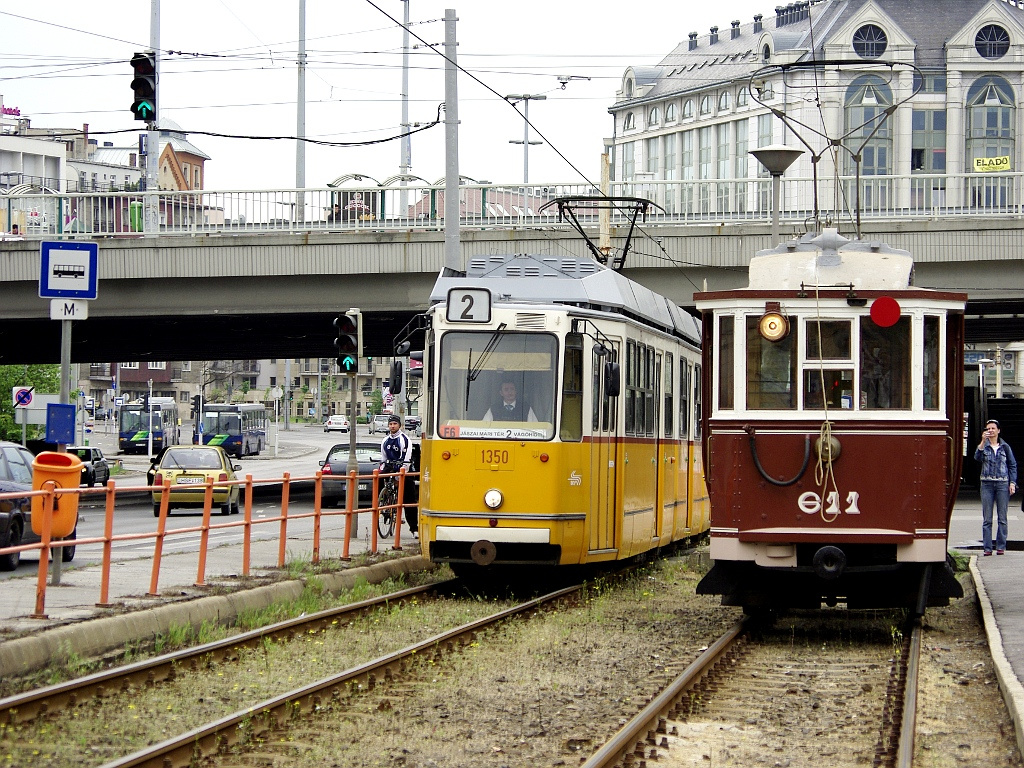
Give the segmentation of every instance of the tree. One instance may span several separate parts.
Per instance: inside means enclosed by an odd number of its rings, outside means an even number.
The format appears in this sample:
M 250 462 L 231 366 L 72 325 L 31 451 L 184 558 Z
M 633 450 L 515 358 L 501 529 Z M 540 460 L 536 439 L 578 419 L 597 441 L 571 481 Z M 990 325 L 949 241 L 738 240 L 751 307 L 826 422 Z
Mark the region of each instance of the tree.
M 42 394 L 54 394 L 60 391 L 60 366 L 53 364 L 45 365 L 0 365 L 0 391 L 11 393 L 15 387 L 35 387 L 35 392 Z M 21 438 L 21 425 L 16 416 L 12 398 L 0 396 L 0 438 L 19 442 Z M 29 425 L 28 436 L 33 438 L 41 431 L 39 425 Z
M 379 388 L 371 392 L 369 406 L 371 416 L 374 414 L 379 414 L 383 412 L 383 406 L 384 404 L 382 391 Z

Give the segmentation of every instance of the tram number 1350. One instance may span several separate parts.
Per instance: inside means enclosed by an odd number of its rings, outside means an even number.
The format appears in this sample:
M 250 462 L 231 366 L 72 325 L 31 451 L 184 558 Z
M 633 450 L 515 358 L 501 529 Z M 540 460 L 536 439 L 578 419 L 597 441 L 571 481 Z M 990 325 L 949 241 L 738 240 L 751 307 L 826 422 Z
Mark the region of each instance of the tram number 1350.
M 824 510 L 825 515 L 856 514 L 861 514 L 858 506 L 859 492 L 852 491 L 847 494 L 845 502 L 845 509 L 841 509 L 839 493 L 831 490 L 824 499 L 828 506 Z M 822 499 L 817 493 L 810 491 L 802 494 L 798 499 L 798 508 L 806 514 L 814 515 L 822 511 Z
M 508 450 L 496 449 L 481 449 L 481 462 L 488 465 L 503 464 L 508 464 L 510 461 L 510 454 Z

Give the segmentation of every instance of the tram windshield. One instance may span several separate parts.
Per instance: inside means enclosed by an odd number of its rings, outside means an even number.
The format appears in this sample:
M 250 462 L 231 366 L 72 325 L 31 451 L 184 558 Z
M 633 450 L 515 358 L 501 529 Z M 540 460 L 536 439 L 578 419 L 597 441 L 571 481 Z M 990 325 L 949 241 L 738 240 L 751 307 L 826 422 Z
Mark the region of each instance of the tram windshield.
M 441 437 L 463 438 L 529 440 L 548 440 L 554 436 L 556 370 L 560 370 L 557 338 L 548 334 L 498 331 L 452 332 L 443 336 L 439 363 L 440 375 L 438 386 L 438 430 Z

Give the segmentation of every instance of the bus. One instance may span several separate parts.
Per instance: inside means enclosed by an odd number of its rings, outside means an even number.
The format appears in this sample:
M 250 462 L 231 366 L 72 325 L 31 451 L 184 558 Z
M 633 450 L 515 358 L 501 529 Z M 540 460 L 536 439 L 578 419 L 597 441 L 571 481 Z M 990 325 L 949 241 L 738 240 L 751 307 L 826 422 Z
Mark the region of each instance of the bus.
M 267 443 L 268 425 L 268 410 L 264 405 L 256 403 L 230 404 L 206 403 L 202 409 L 201 434 L 203 443 L 222 447 L 227 453 L 240 458 L 247 455 L 258 455 Z
M 179 444 L 180 435 L 177 406 L 174 397 L 150 397 L 148 411 L 144 402 L 131 403 L 120 407 L 118 417 L 118 450 L 122 453 L 148 453 L 151 449 L 154 455 L 165 447 Z M 150 432 L 152 432 L 152 444 L 150 447 Z

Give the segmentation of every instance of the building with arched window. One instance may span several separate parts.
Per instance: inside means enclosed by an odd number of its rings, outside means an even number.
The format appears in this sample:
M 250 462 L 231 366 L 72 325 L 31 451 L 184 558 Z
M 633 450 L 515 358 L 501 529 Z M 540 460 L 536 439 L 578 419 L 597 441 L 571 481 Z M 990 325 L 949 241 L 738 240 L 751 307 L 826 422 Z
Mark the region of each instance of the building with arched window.
M 928 209 L 955 206 L 994 208 L 1017 204 L 1012 174 L 1024 168 L 1022 111 L 1015 104 L 1024 97 L 1024 10 L 1016 0 L 806 0 L 776 7 L 774 17 L 757 14 L 749 24 L 734 20 L 725 34 L 714 26 L 705 36 L 693 31 L 655 67 L 627 68 L 611 111 L 614 121 L 611 149 L 613 179 L 622 182 L 637 181 L 638 189 L 673 212 L 709 214 L 766 210 L 770 203 L 763 169 L 746 155 L 751 148 L 780 143 L 806 149 L 776 113 L 801 124 L 800 134 L 821 157 L 813 169 L 809 150 L 786 172 L 786 179 L 809 179 L 817 171 L 821 199 L 843 200 L 848 211 L 856 198 L 863 210 Z M 812 184 L 790 184 L 787 203 L 804 204 Z M 799 62 L 843 60 L 843 66 L 788 67 Z M 827 136 L 842 139 L 840 146 L 826 152 Z M 642 121 L 628 115 L 664 115 L 667 119 Z

